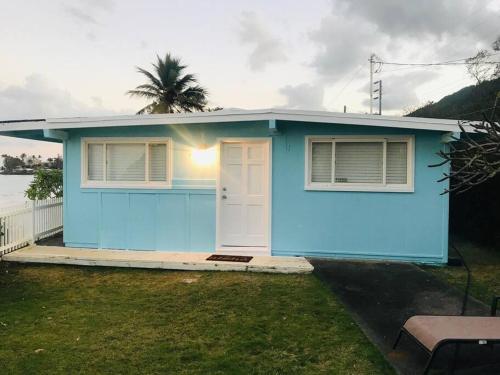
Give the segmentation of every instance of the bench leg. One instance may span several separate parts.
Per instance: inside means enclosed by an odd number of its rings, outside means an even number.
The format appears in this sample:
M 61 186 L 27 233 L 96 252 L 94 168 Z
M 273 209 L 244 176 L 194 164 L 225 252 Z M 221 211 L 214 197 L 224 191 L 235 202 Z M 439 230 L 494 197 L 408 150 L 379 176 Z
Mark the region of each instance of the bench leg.
M 459 357 L 460 348 L 460 344 L 458 343 L 456 343 L 455 346 L 452 363 L 451 368 L 451 374 L 454 374 L 456 369 L 457 358 Z
M 430 356 L 428 360 L 424 369 L 423 375 L 427 375 L 430 369 L 431 369 L 431 365 L 434 359 L 437 352 L 440 347 L 438 345 L 430 354 Z
M 404 331 L 401 329 L 399 332 L 397 337 L 392 347 L 393 350 L 396 349 L 397 346 L 401 338 Z

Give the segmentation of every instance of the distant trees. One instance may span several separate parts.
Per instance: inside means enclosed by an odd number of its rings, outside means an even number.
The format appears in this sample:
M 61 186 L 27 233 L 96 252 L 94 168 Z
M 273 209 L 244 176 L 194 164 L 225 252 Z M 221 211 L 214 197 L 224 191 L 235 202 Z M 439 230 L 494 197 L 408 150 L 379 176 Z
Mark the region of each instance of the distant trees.
M 44 165 L 46 168 L 53 169 L 62 169 L 63 167 L 63 160 L 61 156 L 59 155 L 58 155 L 54 158 L 48 158 L 46 163 L 44 163 Z
M 23 159 L 19 157 L 15 157 L 5 154 L 2 155 L 3 160 L 3 164 L 2 169 L 4 172 L 9 173 L 13 172 L 16 168 L 21 167 L 24 165 Z
M 207 104 L 207 90 L 199 85 L 197 80 L 193 74 L 184 74 L 187 65 L 182 64 L 180 59 L 173 56 L 167 53 L 164 59 L 157 56 L 157 62 L 152 64 L 154 69 L 151 72 L 137 66 L 137 71 L 146 77 L 146 83 L 138 86 L 133 90 L 126 92 L 131 96 L 145 98 L 152 101 L 136 113 L 140 114 L 147 113 L 151 114 L 158 113 L 170 113 L 183 112 L 204 111 Z
M 10 174 L 16 172 L 21 172 L 26 169 L 62 169 L 63 163 L 62 157 L 59 155 L 53 158 L 49 158 L 44 162 L 41 155 L 36 156 L 34 155 L 29 156 L 25 153 L 21 153 L 18 157 L 6 154 L 0 155 L 3 159 L 2 166 L 0 167 L 0 171 L 6 174 Z

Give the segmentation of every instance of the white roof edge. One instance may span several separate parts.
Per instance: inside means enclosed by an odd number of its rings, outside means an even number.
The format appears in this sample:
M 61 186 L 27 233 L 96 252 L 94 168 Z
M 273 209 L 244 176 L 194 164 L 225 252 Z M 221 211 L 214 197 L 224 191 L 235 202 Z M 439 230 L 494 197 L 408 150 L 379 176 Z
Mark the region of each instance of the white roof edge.
M 107 127 L 145 125 L 182 124 L 205 123 L 247 121 L 278 120 L 309 122 L 334 123 L 352 125 L 376 126 L 385 127 L 419 129 L 456 132 L 460 131 L 457 120 L 427 118 L 386 116 L 318 111 L 296 110 L 276 108 L 248 110 L 225 110 L 210 112 L 202 112 L 146 115 L 132 115 L 89 117 L 59 118 L 50 118 L 43 122 L 21 122 L 0 124 L 0 131 L 19 131 L 26 130 Z M 473 130 L 467 125 L 466 130 Z

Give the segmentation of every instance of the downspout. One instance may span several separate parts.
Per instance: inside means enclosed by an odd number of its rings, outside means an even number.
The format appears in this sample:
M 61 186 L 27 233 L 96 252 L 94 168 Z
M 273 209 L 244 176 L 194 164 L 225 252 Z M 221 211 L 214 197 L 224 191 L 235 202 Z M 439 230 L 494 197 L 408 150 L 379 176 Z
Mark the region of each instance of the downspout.
M 450 205 L 450 194 L 448 193 L 442 195 L 443 204 L 442 223 L 443 227 L 442 240 L 442 259 L 443 263 L 447 263 L 449 256 L 449 224 L 450 219 L 449 215 Z M 442 135 L 441 139 L 442 147 L 442 151 L 446 153 L 449 148 L 449 143 L 453 142 L 458 138 L 460 138 L 460 133 L 456 132 L 447 132 Z M 449 174 L 451 169 L 451 165 L 447 163 L 441 167 L 443 174 Z M 448 189 L 449 187 L 449 180 L 445 181 L 446 186 L 443 188 Z

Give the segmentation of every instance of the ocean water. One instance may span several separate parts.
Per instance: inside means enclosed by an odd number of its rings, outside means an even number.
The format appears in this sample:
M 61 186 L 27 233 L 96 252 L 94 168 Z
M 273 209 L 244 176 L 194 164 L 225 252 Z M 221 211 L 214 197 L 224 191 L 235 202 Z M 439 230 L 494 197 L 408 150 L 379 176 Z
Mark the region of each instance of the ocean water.
M 21 204 L 28 199 L 23 195 L 25 191 L 33 179 L 34 175 L 0 175 L 0 208 L 5 207 Z

